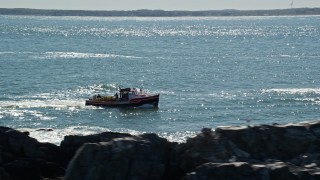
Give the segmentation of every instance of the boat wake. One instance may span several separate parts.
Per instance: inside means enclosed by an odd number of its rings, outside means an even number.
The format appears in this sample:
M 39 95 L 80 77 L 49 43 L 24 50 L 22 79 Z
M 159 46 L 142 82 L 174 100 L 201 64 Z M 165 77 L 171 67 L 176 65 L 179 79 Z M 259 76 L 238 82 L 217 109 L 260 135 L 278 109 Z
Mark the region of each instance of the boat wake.
M 85 106 L 85 99 L 93 93 L 103 91 L 110 91 L 115 88 L 113 84 L 109 84 L 105 85 L 101 84 L 94 84 L 94 85 L 72 89 L 59 90 L 57 91 L 34 94 L 16 95 L 10 94 L 0 98 L 0 119 L 30 119 L 49 120 L 56 119 L 58 115 L 54 111 L 72 112 L 73 113 L 81 111 L 85 109 L 98 109 L 95 107 Z

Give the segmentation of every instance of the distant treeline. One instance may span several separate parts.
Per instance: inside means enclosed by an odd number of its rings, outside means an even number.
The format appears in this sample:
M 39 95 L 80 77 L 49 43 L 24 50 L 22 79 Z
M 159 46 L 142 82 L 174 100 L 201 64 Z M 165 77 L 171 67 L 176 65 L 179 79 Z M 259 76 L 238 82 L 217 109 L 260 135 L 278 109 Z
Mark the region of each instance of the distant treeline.
M 0 8 L 0 15 L 24 15 L 47 16 L 101 16 L 127 16 L 150 17 L 168 17 L 191 16 L 283 16 L 306 15 L 320 15 L 320 8 L 296 8 L 288 9 L 266 10 L 218 10 L 196 11 L 175 11 L 153 10 L 147 10 L 147 9 L 127 11 L 100 11 L 78 10 L 53 10 L 37 9 L 33 9 L 15 8 L 17 9 Z

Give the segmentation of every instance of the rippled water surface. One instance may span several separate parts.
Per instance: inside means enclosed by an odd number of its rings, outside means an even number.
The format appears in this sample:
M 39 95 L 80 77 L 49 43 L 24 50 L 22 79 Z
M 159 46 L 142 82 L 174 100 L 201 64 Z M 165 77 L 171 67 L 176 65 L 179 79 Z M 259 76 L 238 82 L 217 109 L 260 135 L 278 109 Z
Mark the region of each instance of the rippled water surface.
M 311 120 L 319 120 L 320 112 L 320 16 L 280 17 L 244 17 L 194 18 L 190 17 L 178 18 L 115 18 L 69 17 L 5 16 L 0 17 L 0 125 L 27 130 L 39 140 L 58 143 L 65 134 L 89 134 L 106 131 L 128 132 L 134 134 L 146 132 L 154 132 L 173 141 L 182 141 L 198 132 L 204 127 L 214 128 L 218 126 L 235 125 L 283 123 Z M 160 109 L 133 109 L 99 108 L 84 105 L 84 100 L 95 94 L 114 94 L 120 87 L 138 87 L 152 93 L 160 93 Z M 37 131 L 42 128 L 52 128 L 49 132 Z

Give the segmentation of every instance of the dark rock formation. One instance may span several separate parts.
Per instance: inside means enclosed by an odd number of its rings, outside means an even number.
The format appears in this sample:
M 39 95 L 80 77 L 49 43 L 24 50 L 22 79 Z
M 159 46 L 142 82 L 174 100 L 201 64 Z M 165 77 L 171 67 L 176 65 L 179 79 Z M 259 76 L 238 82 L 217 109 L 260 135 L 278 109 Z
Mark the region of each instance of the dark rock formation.
M 282 125 L 265 125 L 249 127 L 221 127 L 213 131 L 205 129 L 194 138 L 189 139 L 186 144 L 178 144 L 176 154 L 178 159 L 179 170 L 184 174 L 188 174 L 185 179 L 206 179 L 215 176 L 215 172 L 225 172 L 226 174 L 225 179 L 233 179 L 231 174 L 239 174 L 232 168 L 237 167 L 242 168 L 246 167 L 255 176 L 261 175 L 253 179 L 318 179 L 320 174 L 319 162 L 320 143 L 319 139 L 320 122 L 305 123 Z M 261 169 L 266 169 L 261 173 L 256 174 L 254 170 Z M 241 174 L 242 178 L 238 177 L 237 179 L 248 179 L 245 174 Z M 209 173 L 207 177 L 203 178 L 205 173 Z M 214 179 L 224 179 L 221 175 L 220 178 L 215 177 Z M 242 164 L 238 163 L 247 163 L 250 165 Z M 227 173 L 225 169 L 229 169 Z
M 95 135 L 81 136 L 66 136 L 59 146 L 49 143 L 39 143 L 36 139 L 29 137 L 29 132 L 20 132 L 7 127 L 0 127 L 0 180 L 19 180 L 32 179 L 34 180 L 47 178 L 48 179 L 61 179 L 65 174 L 65 169 L 79 147 L 86 143 L 91 143 L 106 142 L 110 141 L 114 138 L 118 138 L 131 137 L 131 135 L 119 133 L 107 132 Z M 52 129 L 48 130 L 52 132 Z
M 92 180 L 99 179 L 180 179 L 186 180 L 225 179 L 259 179 L 263 180 L 276 179 L 283 180 L 308 179 L 313 180 L 320 179 L 320 122 L 303 123 L 282 125 L 266 125 L 243 127 L 220 127 L 213 131 L 205 127 L 196 137 L 188 139 L 186 143 L 179 144 L 171 142 L 154 134 L 144 134 L 137 136 L 126 134 L 107 132 L 95 135 L 85 136 L 66 136 L 59 147 L 49 143 L 40 143 L 36 140 L 28 136 L 28 132 L 21 132 L 5 127 L 0 127 L 0 179 L 8 180 L 25 179 L 50 179 L 83 180 L 88 179 Z
M 5 127 L 0 127 L 0 180 L 23 179 L 34 179 L 34 180 L 46 178 L 50 178 L 63 177 L 65 173 L 65 168 L 60 165 L 60 160 L 59 156 L 61 152 L 59 147 L 49 143 L 40 143 L 35 139 L 28 136 L 30 134 L 27 132 L 21 132 Z
M 155 180 L 168 179 L 168 171 L 170 156 L 173 144 L 168 142 L 166 139 L 160 138 L 154 134 L 145 134 L 140 136 L 114 139 L 110 142 L 92 143 L 88 143 L 81 147 L 69 165 L 67 174 L 65 179 L 153 179 Z
M 91 143 L 108 142 L 115 138 L 119 138 L 132 137 L 132 135 L 124 133 L 108 132 L 103 132 L 105 133 L 90 135 L 85 136 L 81 136 L 75 135 L 65 136 L 63 141 L 61 143 L 61 150 L 63 153 L 62 155 L 64 160 L 63 164 L 66 166 L 75 154 L 78 148 L 79 148 L 86 143 Z

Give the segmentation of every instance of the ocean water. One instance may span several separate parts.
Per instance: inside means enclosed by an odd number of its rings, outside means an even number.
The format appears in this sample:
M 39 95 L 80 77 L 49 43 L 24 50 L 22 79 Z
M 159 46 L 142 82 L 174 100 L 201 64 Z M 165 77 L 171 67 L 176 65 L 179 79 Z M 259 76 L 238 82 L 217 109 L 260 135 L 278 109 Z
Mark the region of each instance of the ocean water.
M 116 18 L 104 17 L 49 17 L 27 16 L 0 16 L 0 125 L 30 131 L 31 135 L 41 141 L 59 144 L 63 136 L 77 134 L 84 135 L 106 131 L 127 132 L 133 134 L 152 132 L 173 141 L 181 142 L 201 131 L 203 127 L 214 128 L 221 126 L 249 125 L 297 122 L 320 119 L 320 16 L 279 17 L 203 17 L 153 18 L 127 17 Z M 120 87 L 137 87 L 151 93 L 160 93 L 159 109 L 132 109 L 104 108 L 85 106 L 85 100 L 96 94 L 113 95 Z M 48 131 L 40 129 L 53 129 Z

